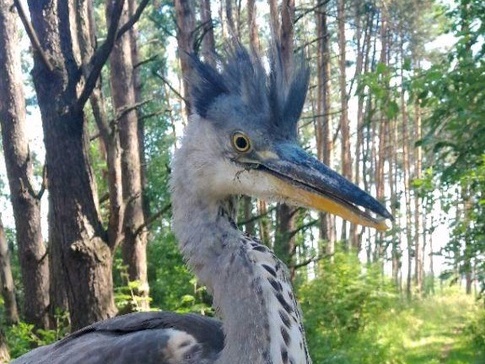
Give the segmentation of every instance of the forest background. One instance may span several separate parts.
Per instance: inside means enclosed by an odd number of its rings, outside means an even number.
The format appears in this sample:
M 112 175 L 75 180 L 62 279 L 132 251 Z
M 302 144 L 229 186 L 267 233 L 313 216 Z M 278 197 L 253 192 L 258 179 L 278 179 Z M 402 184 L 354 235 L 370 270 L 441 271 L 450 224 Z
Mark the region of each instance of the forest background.
M 0 0 L 0 116 L 5 172 L 1 175 L 0 272 L 0 363 L 35 347 L 59 339 L 71 331 L 116 314 L 149 309 L 192 311 L 212 315 L 209 296 L 185 268 L 170 230 L 171 220 L 169 192 L 170 160 L 191 110 L 186 81 L 192 71 L 186 55 L 195 52 L 211 63 L 234 37 L 264 53 L 274 31 L 285 52 L 303 52 L 311 69 L 310 87 L 299 130 L 301 142 L 307 150 L 385 203 L 396 217 L 389 232 L 380 233 L 332 217 L 280 204 L 271 204 L 244 197 L 239 199 L 238 226 L 271 247 L 289 267 L 303 309 L 310 348 L 315 363 L 477 363 L 485 361 L 485 311 L 482 297 L 485 284 L 485 3 L 479 0 L 460 0 L 444 3 L 428 0 L 219 1 L 201 0 L 151 1 L 119 0 Z

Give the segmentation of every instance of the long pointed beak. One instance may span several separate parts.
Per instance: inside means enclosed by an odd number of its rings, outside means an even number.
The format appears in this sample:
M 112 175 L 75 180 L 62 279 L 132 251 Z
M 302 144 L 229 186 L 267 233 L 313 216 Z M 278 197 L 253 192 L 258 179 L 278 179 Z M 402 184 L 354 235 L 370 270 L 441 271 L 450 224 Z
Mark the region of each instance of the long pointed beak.
M 267 172 L 272 176 L 274 185 L 279 195 L 295 204 L 334 214 L 354 223 L 370 227 L 383 231 L 389 228 L 385 220 L 388 219 L 393 220 L 392 216 L 381 203 L 364 191 L 295 145 L 291 144 L 283 144 L 276 147 L 276 153 L 269 152 L 258 153 L 258 170 Z M 375 218 L 371 213 L 376 214 Z

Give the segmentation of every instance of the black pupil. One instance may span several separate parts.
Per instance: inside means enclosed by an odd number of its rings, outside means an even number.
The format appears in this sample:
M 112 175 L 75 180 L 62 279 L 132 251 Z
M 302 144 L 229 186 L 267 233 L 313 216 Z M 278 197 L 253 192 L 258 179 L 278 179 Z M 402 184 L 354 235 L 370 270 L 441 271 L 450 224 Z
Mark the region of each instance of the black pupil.
M 247 149 L 248 144 L 247 140 L 243 137 L 237 137 L 235 142 L 238 149 L 243 150 Z

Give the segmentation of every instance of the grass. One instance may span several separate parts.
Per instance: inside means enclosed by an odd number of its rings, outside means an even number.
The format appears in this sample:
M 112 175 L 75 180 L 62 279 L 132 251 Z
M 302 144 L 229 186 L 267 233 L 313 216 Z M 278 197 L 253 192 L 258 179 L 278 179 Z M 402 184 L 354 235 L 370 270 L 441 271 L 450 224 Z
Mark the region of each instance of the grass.
M 463 332 L 466 324 L 477 311 L 477 307 L 473 298 L 456 291 L 454 291 L 427 298 L 413 303 L 407 308 L 397 314 L 394 321 L 387 325 L 392 327 L 391 331 L 400 332 L 402 346 L 400 356 L 403 363 L 410 364 L 474 364 L 485 363 L 485 358 L 478 356 L 468 338 Z

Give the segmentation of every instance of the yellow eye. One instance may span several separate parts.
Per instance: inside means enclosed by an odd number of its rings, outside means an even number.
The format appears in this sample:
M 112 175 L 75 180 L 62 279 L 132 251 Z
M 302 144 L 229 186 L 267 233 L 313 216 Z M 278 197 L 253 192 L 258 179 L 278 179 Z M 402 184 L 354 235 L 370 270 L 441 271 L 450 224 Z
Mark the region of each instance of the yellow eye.
M 244 153 L 250 151 L 251 147 L 250 139 L 244 134 L 241 132 L 235 132 L 232 136 L 232 144 L 235 150 L 239 152 Z

